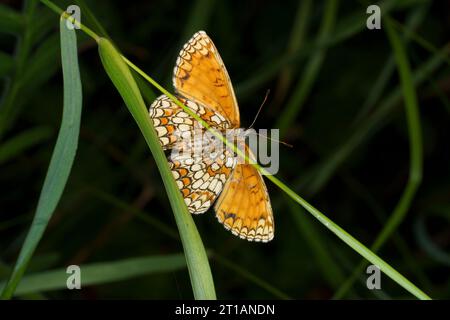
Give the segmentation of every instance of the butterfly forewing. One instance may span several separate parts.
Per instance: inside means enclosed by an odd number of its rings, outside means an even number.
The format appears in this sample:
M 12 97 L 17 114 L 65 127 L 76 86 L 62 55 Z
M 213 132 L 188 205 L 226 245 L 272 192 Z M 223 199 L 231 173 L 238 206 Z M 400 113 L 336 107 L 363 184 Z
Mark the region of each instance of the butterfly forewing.
M 240 122 L 239 109 L 228 73 L 217 50 L 212 41 L 204 31 L 199 31 L 186 43 L 180 52 L 174 70 L 173 83 L 176 90 L 179 94 L 187 98 L 198 102 L 210 108 L 226 117 L 230 122 L 234 128 L 239 128 Z

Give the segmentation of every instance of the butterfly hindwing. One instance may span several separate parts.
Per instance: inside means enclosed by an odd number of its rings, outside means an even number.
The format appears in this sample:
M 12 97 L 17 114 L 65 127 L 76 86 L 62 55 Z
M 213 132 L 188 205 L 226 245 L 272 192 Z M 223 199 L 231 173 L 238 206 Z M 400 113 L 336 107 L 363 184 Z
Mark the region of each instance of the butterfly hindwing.
M 203 145 L 199 148 L 188 148 L 178 153 L 173 153 L 169 158 L 169 164 L 173 175 L 186 203 L 190 212 L 194 214 L 198 214 L 206 212 L 217 198 L 229 178 L 236 163 L 236 159 L 231 151 L 227 148 L 218 148 L 214 150 L 214 144 L 205 139 L 199 143 Z M 199 149 L 201 152 L 194 152 Z
M 243 163 L 244 164 L 237 164 L 232 175 L 229 179 L 215 205 L 216 217 L 223 224 L 225 228 L 241 238 L 251 241 L 258 241 L 267 242 L 273 239 L 274 235 L 274 220 L 268 192 L 265 184 L 261 175 L 252 165 Z

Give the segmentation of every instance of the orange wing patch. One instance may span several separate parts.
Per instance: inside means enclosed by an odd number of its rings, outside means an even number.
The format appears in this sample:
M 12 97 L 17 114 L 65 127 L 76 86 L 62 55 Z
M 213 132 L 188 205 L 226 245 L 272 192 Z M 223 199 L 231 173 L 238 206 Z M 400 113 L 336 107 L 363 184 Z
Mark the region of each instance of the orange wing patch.
M 240 122 L 239 109 L 229 76 L 220 56 L 212 41 L 204 31 L 199 31 L 185 44 L 179 55 L 174 69 L 173 84 L 178 93 L 187 98 L 209 107 L 219 113 L 226 117 L 234 128 L 239 128 Z
M 233 234 L 250 241 L 258 241 L 267 242 L 273 239 L 274 235 L 274 220 L 268 192 L 262 177 L 258 171 L 251 164 L 238 164 L 215 205 L 216 217 L 223 224 L 226 229 L 230 230 Z

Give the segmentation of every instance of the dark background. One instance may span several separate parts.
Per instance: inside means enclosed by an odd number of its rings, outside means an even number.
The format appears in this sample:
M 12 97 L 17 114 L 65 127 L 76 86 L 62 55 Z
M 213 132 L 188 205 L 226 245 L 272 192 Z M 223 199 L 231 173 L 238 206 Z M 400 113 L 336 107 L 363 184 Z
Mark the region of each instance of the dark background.
M 367 2 L 361 1 L 339 1 L 334 23 L 325 42 L 319 37 L 325 16 L 330 9 L 330 1 L 310 1 L 310 11 L 305 20 L 304 35 L 296 33 L 306 5 L 300 1 L 84 1 L 123 54 L 172 92 L 171 75 L 179 49 L 197 30 L 205 30 L 214 41 L 227 67 L 239 101 L 242 126 L 249 127 L 267 90 L 272 91 L 256 123 L 255 128 L 277 128 L 289 105 L 299 111 L 283 131 L 282 140 L 293 144 L 293 148 L 281 146 L 279 178 L 365 245 L 370 246 L 394 210 L 408 181 L 409 169 L 409 138 L 402 96 L 392 97 L 401 87 L 396 67 L 387 68 L 393 53 L 382 23 L 382 30 L 369 30 L 365 27 Z M 93 40 L 78 32 L 79 58 L 83 90 L 83 112 L 79 148 L 67 187 L 29 268 L 30 273 L 65 267 L 70 264 L 81 264 L 181 252 L 181 243 L 160 229 L 148 217 L 177 230 L 162 182 L 151 155 L 135 123 L 103 69 Z M 36 140 L 29 147 L 6 160 L 0 157 L 0 280 L 5 280 L 16 258 L 33 216 L 60 124 L 62 105 L 62 79 L 60 63 L 58 16 L 40 4 L 38 13 L 19 30 L 7 30 L 0 21 L 0 58 L 17 62 L 12 69 L 0 63 L 2 103 L 12 103 L 14 110 L 1 134 L 0 145 L 29 129 Z M 234 237 L 218 223 L 212 211 L 194 218 L 205 246 L 211 254 L 211 266 L 218 297 L 243 299 L 272 298 L 330 299 L 359 265 L 361 257 L 292 201 L 267 180 L 277 226 L 275 239 L 268 244 L 250 243 Z M 423 143 L 423 179 L 402 222 L 379 252 L 384 259 L 433 298 L 450 298 L 450 183 L 449 160 L 450 78 L 448 57 L 417 83 L 416 91 L 419 103 Z M 389 1 L 389 14 L 406 29 L 411 17 L 417 17 L 411 38 L 400 26 L 395 29 L 405 41 L 413 77 L 420 75 L 420 71 L 449 41 L 450 1 Z M 187 269 L 183 269 L 87 287 L 80 291 L 60 290 L 42 293 L 41 298 L 100 299 L 111 298 L 193 298 Z M 369 291 L 365 285 L 366 276 L 363 272 L 343 298 L 412 298 L 409 294 L 386 276 L 382 276 L 382 291 Z M 24 36 L 28 28 L 32 45 L 24 58 L 16 54 L 17 39 Z M 305 74 L 315 62 L 318 66 L 310 81 L 311 87 L 305 89 Z M 0 2 L 20 13 L 22 2 L 10 0 Z M 18 78 L 22 84 L 12 98 L 10 87 Z M 99 32 L 83 10 L 81 21 Z M 300 90 L 306 90 L 304 101 L 294 100 Z M 387 105 L 387 112 L 381 116 L 376 112 Z M 56 1 L 63 8 L 72 2 Z

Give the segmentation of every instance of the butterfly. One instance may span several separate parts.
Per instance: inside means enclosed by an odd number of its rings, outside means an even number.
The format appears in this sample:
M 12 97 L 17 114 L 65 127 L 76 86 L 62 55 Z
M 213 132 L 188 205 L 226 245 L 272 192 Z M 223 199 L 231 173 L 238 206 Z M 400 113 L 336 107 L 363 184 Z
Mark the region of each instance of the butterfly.
M 214 144 L 201 142 L 201 146 L 211 153 L 205 152 L 188 156 L 182 153 L 168 157 L 170 168 L 190 213 L 195 214 L 205 213 L 213 204 L 217 220 L 235 235 L 250 241 L 267 242 L 274 238 L 274 219 L 268 192 L 262 177 L 258 170 L 249 163 L 241 163 L 231 149 L 225 148 L 214 155 L 211 149 Z M 177 98 L 211 127 L 221 132 L 230 129 L 238 129 L 240 125 L 239 108 L 227 70 L 213 42 L 204 31 L 198 31 L 181 49 L 174 68 L 173 83 Z M 197 130 L 207 130 L 166 95 L 161 95 L 150 106 L 149 113 L 161 145 L 165 150 L 181 148 L 183 134 L 190 134 Z M 184 148 L 195 148 L 195 146 L 184 144 Z

